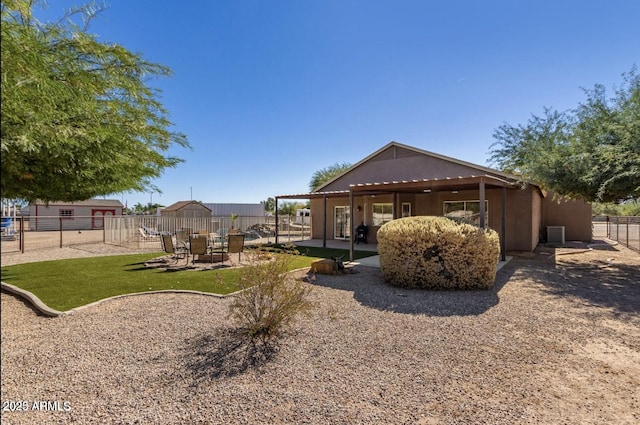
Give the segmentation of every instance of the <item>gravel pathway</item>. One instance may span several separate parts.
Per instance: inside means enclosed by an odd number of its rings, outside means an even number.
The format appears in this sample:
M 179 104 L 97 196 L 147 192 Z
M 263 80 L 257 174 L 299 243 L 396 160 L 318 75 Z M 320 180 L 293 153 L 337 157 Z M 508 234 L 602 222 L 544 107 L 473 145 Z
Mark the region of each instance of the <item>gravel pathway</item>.
M 547 252 L 515 258 L 500 271 L 495 285 L 490 291 L 444 292 L 403 290 L 384 284 L 378 269 L 357 266 L 355 274 L 312 278 L 314 308 L 311 316 L 301 318 L 275 351 L 259 358 L 235 336 L 226 311 L 231 300 L 185 294 L 154 294 L 111 300 L 66 317 L 41 318 L 16 297 L 2 293 L 2 407 L 28 405 L 28 411 L 2 411 L 2 424 L 69 423 L 94 424 L 255 424 L 495 424 L 499 423 L 630 424 L 640 423 L 640 256 L 622 247 L 559 257 Z

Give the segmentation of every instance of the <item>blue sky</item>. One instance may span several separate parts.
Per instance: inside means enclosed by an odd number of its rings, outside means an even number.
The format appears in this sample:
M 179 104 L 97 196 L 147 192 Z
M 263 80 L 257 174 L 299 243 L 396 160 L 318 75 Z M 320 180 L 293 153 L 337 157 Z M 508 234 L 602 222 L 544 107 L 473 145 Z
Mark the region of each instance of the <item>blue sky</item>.
M 541 114 L 545 106 L 566 111 L 585 99 L 582 89 L 601 83 L 610 89 L 622 82 L 621 74 L 640 62 L 640 0 L 527 1 L 327 0 L 185 0 L 181 2 L 157 0 L 111 0 L 89 29 L 102 41 L 117 43 L 173 70 L 173 76 L 152 82 L 162 90 L 162 101 L 169 111 L 175 130 L 186 134 L 193 150 L 175 149 L 170 152 L 186 160 L 154 182 L 164 193 L 130 193 L 114 196 L 131 205 L 153 201 L 166 205 L 191 198 L 205 202 L 256 203 L 276 195 L 306 193 L 313 172 L 339 162 L 355 163 L 393 140 L 427 150 L 482 165 L 487 164 L 494 130 L 502 124 L 525 124 L 532 114 Z M 50 0 L 46 15 L 59 17 L 63 9 L 80 2 Z

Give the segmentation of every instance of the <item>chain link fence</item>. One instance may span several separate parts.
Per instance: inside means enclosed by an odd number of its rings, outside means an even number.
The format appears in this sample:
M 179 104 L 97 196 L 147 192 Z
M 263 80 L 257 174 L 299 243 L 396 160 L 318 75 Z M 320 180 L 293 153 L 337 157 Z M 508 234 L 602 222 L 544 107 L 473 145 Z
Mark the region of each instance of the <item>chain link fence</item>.
M 609 239 L 614 240 L 623 245 L 640 253 L 640 216 L 597 216 L 593 218 L 593 233 L 594 237 L 605 237 Z

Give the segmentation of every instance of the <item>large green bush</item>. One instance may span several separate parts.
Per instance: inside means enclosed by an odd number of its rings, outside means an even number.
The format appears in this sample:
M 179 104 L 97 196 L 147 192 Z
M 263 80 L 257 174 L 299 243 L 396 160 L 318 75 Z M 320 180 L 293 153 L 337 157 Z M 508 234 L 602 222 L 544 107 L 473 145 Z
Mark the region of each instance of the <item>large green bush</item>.
M 418 216 L 398 219 L 384 224 L 377 233 L 381 270 L 385 280 L 394 285 L 411 288 L 465 289 L 478 288 L 489 288 L 495 279 L 500 250 L 498 233 L 490 229 L 484 230 L 470 224 L 457 223 L 445 217 Z

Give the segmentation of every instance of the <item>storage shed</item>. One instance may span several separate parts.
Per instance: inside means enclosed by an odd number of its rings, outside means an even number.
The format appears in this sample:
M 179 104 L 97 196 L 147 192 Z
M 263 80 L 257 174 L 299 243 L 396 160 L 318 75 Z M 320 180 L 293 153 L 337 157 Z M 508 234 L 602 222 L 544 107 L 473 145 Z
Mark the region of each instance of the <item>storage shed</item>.
M 102 229 L 104 225 L 104 217 L 122 216 L 123 205 L 119 200 L 99 199 L 89 199 L 89 200 L 73 202 L 53 202 L 47 203 L 39 201 L 29 205 L 28 209 L 29 219 L 28 221 L 30 230 L 58 230 L 60 227 L 60 218 L 64 219 L 62 225 L 64 230 L 95 230 Z
M 211 218 L 211 209 L 202 203 L 194 200 L 188 201 L 180 201 L 160 210 L 161 217 L 180 218 Z

